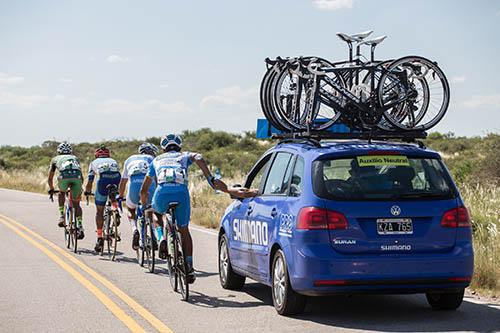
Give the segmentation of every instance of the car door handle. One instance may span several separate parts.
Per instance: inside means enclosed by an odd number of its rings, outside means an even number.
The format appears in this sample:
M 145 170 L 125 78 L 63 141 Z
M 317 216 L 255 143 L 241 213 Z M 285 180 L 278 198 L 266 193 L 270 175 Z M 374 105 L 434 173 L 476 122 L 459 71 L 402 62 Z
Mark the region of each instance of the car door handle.
M 274 217 L 276 217 L 278 213 L 276 208 L 273 208 L 271 212 L 271 216 Z

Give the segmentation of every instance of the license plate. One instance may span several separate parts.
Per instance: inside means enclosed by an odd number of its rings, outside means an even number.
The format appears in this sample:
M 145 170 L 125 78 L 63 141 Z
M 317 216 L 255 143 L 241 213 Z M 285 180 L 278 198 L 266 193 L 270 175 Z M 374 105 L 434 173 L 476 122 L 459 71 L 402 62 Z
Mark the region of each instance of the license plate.
M 413 234 L 413 229 L 412 220 L 408 218 L 402 218 L 398 219 L 377 219 L 377 233 L 380 235 L 394 235 L 409 234 Z

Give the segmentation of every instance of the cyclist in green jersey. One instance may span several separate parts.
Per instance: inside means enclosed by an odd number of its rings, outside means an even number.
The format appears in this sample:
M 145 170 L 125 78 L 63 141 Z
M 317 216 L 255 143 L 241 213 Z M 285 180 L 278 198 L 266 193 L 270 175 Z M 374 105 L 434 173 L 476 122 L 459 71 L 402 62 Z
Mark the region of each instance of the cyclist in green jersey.
M 65 196 L 68 191 L 70 191 L 75 211 L 78 233 L 78 239 L 84 239 L 84 233 L 82 225 L 82 209 L 80 205 L 80 200 L 81 196 L 83 179 L 79 160 L 74 154 L 71 146 L 68 142 L 64 142 L 58 145 L 57 151 L 58 155 L 51 160 L 50 169 L 48 178 L 49 194 L 54 194 L 54 184 L 53 179 L 55 175 L 56 171 L 58 171 L 58 186 L 59 190 L 58 199 L 60 217 L 58 225 L 60 227 L 65 227 L 65 214 L 64 210 Z

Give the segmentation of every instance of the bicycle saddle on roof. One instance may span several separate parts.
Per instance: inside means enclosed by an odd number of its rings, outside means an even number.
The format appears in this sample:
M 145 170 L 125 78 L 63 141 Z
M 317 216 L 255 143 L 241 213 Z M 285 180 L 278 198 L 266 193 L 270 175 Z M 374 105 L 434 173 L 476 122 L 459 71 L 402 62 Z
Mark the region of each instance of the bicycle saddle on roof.
M 369 36 L 369 35 L 373 33 L 373 31 L 369 30 L 371 31 L 367 31 L 350 35 L 349 35 L 342 33 L 337 33 L 336 35 L 342 40 L 349 43 L 356 42 L 360 42 L 365 38 Z
M 365 45 L 375 46 L 380 43 L 388 37 L 384 35 L 385 36 L 381 36 L 368 40 L 367 40 L 360 42 L 360 45 L 367 44 Z

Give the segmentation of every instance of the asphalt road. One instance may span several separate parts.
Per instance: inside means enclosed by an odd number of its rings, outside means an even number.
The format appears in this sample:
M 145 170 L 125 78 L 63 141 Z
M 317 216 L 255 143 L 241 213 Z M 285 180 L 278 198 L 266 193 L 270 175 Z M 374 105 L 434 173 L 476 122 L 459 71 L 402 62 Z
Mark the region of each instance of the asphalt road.
M 217 239 L 214 232 L 197 227 L 192 230 L 195 248 L 194 261 L 197 270 L 197 280 L 191 289 L 190 302 L 182 302 L 179 295 L 171 290 L 164 264 L 158 265 L 158 273 L 150 274 L 136 263 L 135 254 L 130 247 L 131 231 L 126 219 L 121 228 L 123 241 L 119 245 L 120 253 L 114 263 L 106 257 L 94 255 L 94 206 L 84 207 L 84 223 L 86 238 L 78 244 L 82 252 L 75 255 L 64 248 L 62 231 L 58 228 L 56 203 L 50 203 L 46 196 L 0 189 L 0 300 L 0 332 L 61 332 L 131 331 L 218 332 L 300 332 L 365 331 L 404 332 L 456 331 L 500 331 L 500 306 L 483 302 L 468 297 L 457 312 L 438 312 L 430 310 L 423 295 L 387 296 L 340 296 L 310 299 L 304 314 L 292 318 L 280 317 L 274 310 L 268 287 L 249 280 L 242 292 L 226 291 L 219 286 L 217 270 Z

